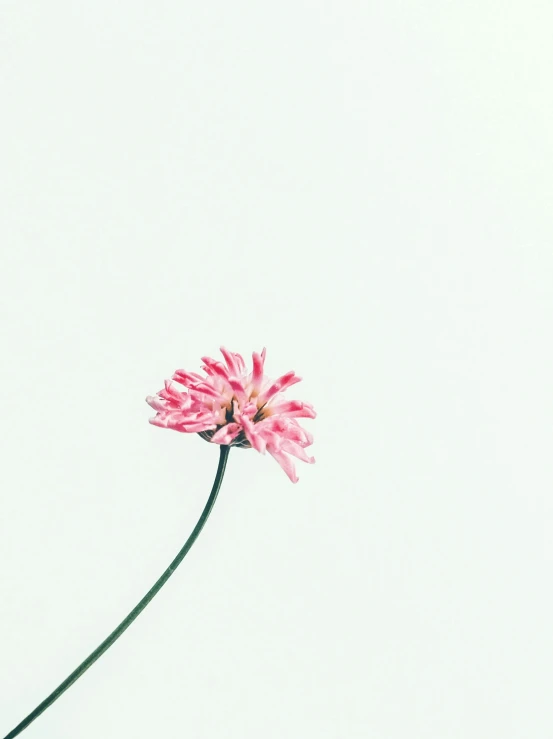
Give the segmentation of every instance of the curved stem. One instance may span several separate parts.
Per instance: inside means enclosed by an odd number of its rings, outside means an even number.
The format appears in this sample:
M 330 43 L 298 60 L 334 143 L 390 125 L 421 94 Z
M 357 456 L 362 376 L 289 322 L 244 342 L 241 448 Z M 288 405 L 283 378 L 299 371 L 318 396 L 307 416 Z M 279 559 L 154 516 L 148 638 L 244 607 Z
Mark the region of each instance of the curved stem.
M 99 657 L 106 652 L 131 624 L 160 590 L 182 561 L 196 540 L 207 520 L 217 498 L 222 481 L 229 453 L 230 447 L 221 445 L 219 461 L 216 475 L 210 495 L 203 511 L 193 531 L 182 548 L 169 566 L 149 591 L 128 615 L 106 639 L 40 704 L 19 724 L 3 739 L 12 739 L 21 733 L 31 723 L 60 697 L 72 684 L 78 680 Z

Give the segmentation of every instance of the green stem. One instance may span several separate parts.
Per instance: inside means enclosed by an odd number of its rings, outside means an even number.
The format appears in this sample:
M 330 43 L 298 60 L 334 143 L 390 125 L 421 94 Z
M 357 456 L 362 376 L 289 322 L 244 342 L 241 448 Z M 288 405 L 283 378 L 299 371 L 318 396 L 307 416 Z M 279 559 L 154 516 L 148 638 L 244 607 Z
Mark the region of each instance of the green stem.
M 216 475 L 210 495 L 203 511 L 194 529 L 186 542 L 173 561 L 149 591 L 129 614 L 105 640 L 40 704 L 19 724 L 3 739 L 12 739 L 17 736 L 62 695 L 73 683 L 77 681 L 100 656 L 105 653 L 132 623 L 164 585 L 182 561 L 194 543 L 205 524 L 211 512 L 219 492 L 226 466 L 230 447 L 221 445 L 219 461 Z

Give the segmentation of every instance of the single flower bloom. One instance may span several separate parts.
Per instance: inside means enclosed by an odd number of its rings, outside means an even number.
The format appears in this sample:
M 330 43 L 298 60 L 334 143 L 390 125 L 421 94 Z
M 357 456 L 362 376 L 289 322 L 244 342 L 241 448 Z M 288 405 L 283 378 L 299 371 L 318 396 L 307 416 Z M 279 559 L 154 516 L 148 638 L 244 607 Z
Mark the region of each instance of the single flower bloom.
M 304 450 L 313 443 L 312 435 L 299 425 L 297 418 L 315 418 L 316 414 L 311 404 L 296 400 L 285 400 L 283 391 L 301 380 L 292 370 L 272 382 L 264 373 L 266 350 L 253 354 L 253 370 L 248 372 L 241 354 L 232 353 L 220 347 L 225 363 L 206 357 L 202 358 L 205 376 L 179 369 L 157 394 L 145 400 L 157 413 L 150 421 L 153 425 L 186 433 L 197 433 L 210 443 L 254 449 L 263 454 L 267 451 L 273 456 L 294 483 L 298 480 L 291 456 L 311 464 L 316 460 Z

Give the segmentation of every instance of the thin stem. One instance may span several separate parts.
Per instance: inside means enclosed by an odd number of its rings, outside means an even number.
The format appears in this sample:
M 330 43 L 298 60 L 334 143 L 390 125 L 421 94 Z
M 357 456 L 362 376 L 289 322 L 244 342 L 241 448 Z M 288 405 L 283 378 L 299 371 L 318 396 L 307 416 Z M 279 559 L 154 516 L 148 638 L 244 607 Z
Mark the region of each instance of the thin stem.
M 132 623 L 164 585 L 182 561 L 194 543 L 205 524 L 211 512 L 219 492 L 226 466 L 230 447 L 221 445 L 219 461 L 216 475 L 210 495 L 203 511 L 194 529 L 186 542 L 173 561 L 149 591 L 129 614 L 105 640 L 40 704 L 19 724 L 3 739 L 12 739 L 17 736 L 62 695 L 73 683 L 77 681 L 100 656 L 105 653 Z

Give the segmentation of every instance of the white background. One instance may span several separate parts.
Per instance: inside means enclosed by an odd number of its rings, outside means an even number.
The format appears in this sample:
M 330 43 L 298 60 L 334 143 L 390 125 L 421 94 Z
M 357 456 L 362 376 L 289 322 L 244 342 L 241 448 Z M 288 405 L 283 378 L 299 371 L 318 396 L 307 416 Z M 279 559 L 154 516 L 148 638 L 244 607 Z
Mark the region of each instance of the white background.
M 93 2 L 1 0 L 0 7 L 1 252 L 0 735 L 7 733 L 102 640 L 142 596 L 181 547 L 205 503 L 217 464 L 217 449 L 198 438 L 152 428 L 144 396 L 156 392 L 177 366 L 197 371 L 202 355 L 216 356 L 220 344 L 247 355 L 266 346 L 271 377 L 293 368 L 306 379 L 288 394 L 315 404 L 315 466 L 298 465 L 300 482 L 293 486 L 271 457 L 233 450 L 221 495 L 205 530 L 180 569 L 120 641 L 24 734 L 30 739 L 203 738 L 549 739 L 553 735 L 552 530 L 553 106 L 551 88 L 553 11 L 547 2 L 383 2 L 292 0 L 264 2 Z

